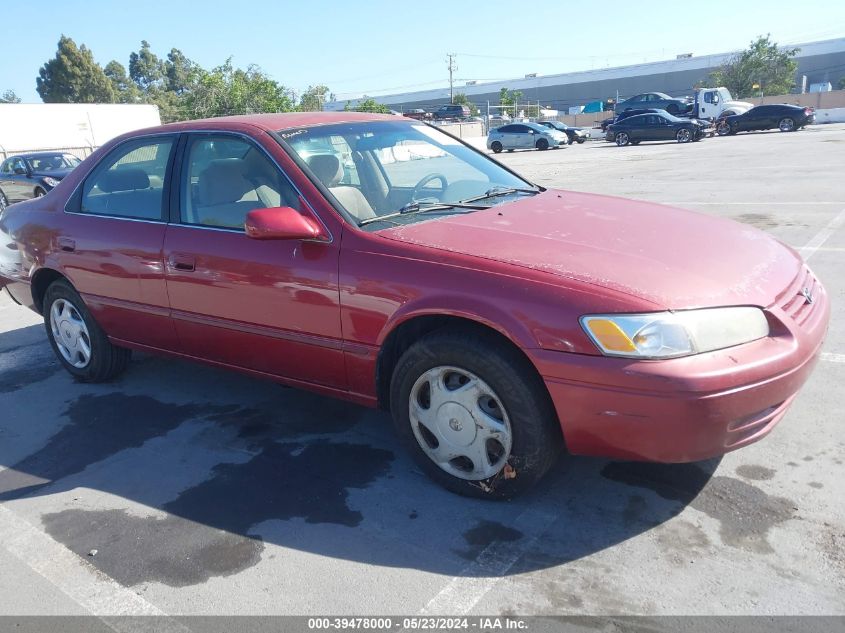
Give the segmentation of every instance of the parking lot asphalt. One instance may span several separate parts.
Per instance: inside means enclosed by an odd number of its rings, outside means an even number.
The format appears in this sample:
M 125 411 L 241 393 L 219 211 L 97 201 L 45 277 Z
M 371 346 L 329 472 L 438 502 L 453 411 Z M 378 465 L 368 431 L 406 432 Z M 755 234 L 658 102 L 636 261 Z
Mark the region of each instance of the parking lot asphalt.
M 845 125 L 826 125 L 791 133 L 754 133 L 690 144 L 650 143 L 624 148 L 600 141 L 553 151 L 504 153 L 495 158 L 543 185 L 644 199 L 731 218 L 762 228 L 803 252 L 833 298 L 832 324 L 821 362 L 784 420 L 766 440 L 711 462 L 668 466 L 565 458 L 535 491 L 515 501 L 500 503 L 461 499 L 431 484 L 400 449 L 385 414 L 216 369 L 139 354 L 119 381 L 102 385 L 76 384 L 53 358 L 39 316 L 0 298 L 0 614 L 419 614 L 845 614 L 845 397 Z

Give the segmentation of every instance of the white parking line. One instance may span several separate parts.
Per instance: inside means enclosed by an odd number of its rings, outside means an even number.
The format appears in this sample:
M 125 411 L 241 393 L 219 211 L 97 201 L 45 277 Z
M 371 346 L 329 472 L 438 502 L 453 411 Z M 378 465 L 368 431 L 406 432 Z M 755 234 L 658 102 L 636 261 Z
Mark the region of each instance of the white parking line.
M 845 354 L 831 353 L 822 353 L 820 356 L 821 360 L 830 362 L 845 363 Z
M 186 627 L 167 617 L 165 613 L 130 590 L 88 565 L 75 554 L 23 519 L 7 508 L 0 506 L 0 542 L 7 552 L 44 578 L 87 611 L 101 618 L 106 625 L 116 631 L 137 631 L 137 622 L 110 616 L 134 616 L 138 615 L 159 616 L 156 620 L 156 630 L 177 631 L 189 631 Z
M 432 598 L 419 613 L 419 615 L 466 615 L 514 565 L 528 548 L 533 545 L 549 526 L 558 518 L 559 514 L 546 512 L 532 508 L 525 511 L 516 518 L 513 527 L 523 532 L 529 538 L 524 538 L 517 542 L 495 542 L 485 548 L 470 565 L 465 568 L 460 575 L 452 578 L 437 595 Z
M 812 256 L 833 234 L 837 230 L 845 223 L 845 209 L 844 209 L 836 216 L 803 247 L 799 249 L 801 254 L 805 260 L 809 260 Z

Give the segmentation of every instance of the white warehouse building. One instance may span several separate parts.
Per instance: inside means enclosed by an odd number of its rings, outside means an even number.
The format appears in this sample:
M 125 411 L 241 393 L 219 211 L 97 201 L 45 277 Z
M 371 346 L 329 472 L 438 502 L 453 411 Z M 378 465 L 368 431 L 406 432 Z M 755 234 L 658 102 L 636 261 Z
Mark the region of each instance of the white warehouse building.
M 565 112 L 571 107 L 581 106 L 593 101 L 605 101 L 618 95 L 622 98 L 645 92 L 663 92 L 673 96 L 689 95 L 696 85 L 704 83 L 709 73 L 729 60 L 736 52 L 684 57 L 670 60 L 609 68 L 549 75 L 540 75 L 495 82 L 478 83 L 471 85 L 455 85 L 454 91 L 466 94 L 469 100 L 481 108 L 488 102 L 498 104 L 500 90 L 521 91 L 524 100 Z M 845 75 L 845 38 L 794 45 L 800 49 L 796 57 L 798 65 L 796 84 L 800 87 L 803 75 L 807 75 L 807 85 L 830 82 L 835 87 Z M 404 111 L 414 108 L 431 108 L 449 102 L 449 86 L 421 91 L 369 96 L 396 111 Z M 356 99 L 340 100 L 324 104 L 326 110 L 342 110 L 348 102 L 353 107 L 362 97 Z

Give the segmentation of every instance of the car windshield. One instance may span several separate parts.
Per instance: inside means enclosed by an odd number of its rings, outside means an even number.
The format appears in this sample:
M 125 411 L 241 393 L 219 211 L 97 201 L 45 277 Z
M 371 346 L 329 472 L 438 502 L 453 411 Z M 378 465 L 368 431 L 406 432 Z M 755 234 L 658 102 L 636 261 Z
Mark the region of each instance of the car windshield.
M 465 213 L 492 205 L 505 203 L 540 190 L 462 142 L 430 126 L 406 120 L 353 122 L 282 130 L 277 134 L 297 155 L 346 212 L 349 219 L 368 230 L 380 230 L 392 226 L 428 220 L 448 214 Z
M 32 156 L 27 159 L 33 171 L 39 172 L 56 171 L 72 169 L 82 162 L 75 156 L 68 154 L 42 154 L 44 155 Z

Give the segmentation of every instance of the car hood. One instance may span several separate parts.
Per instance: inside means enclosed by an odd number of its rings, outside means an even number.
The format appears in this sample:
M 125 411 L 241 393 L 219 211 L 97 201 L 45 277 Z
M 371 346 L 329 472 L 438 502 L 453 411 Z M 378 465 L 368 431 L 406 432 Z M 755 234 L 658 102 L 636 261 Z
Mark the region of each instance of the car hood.
M 61 180 L 71 173 L 72 169 L 65 169 L 63 170 L 37 171 L 33 171 L 33 176 L 38 177 L 48 177 L 52 178 L 56 180 Z
M 800 255 L 760 230 L 733 221 L 651 203 L 589 194 L 549 190 L 542 194 L 463 215 L 457 215 L 379 231 L 384 238 L 506 263 L 614 290 L 649 301 L 664 309 L 735 305 L 769 306 L 797 275 L 801 265 Z

